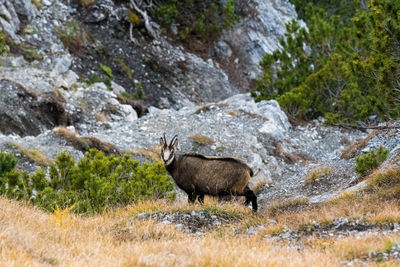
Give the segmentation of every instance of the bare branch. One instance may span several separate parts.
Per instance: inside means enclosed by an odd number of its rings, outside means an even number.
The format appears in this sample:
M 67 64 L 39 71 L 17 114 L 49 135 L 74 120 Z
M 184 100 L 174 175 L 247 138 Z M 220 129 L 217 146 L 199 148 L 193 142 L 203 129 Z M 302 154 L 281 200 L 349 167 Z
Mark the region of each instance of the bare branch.
M 137 0 L 130 0 L 131 5 L 143 18 L 144 19 L 145 27 L 147 31 L 152 38 L 157 39 L 157 35 L 155 31 L 153 29 L 150 23 L 150 19 L 147 13 L 146 8 L 150 8 L 152 5 L 152 1 L 150 1 L 150 3 L 143 8 L 143 10 L 139 7 L 141 7 L 143 2 L 141 1 L 140 0 L 137 4 L 136 1 Z

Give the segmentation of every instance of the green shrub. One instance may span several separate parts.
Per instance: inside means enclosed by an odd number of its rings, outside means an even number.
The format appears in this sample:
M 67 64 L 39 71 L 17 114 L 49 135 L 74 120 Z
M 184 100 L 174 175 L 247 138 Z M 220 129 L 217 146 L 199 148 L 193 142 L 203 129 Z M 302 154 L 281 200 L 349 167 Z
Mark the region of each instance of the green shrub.
M 6 42 L 6 37 L 2 30 L 0 28 L 0 56 L 7 56 L 8 52 L 9 52 L 9 48 Z
M 382 120 L 398 118 L 400 114 L 398 79 L 400 72 L 400 64 L 397 59 L 400 55 L 397 44 L 400 40 L 400 23 L 397 15 L 400 11 L 400 2 L 388 0 L 370 0 L 366 9 L 359 1 L 336 0 L 322 1 L 291 0 L 295 3 L 300 16 L 306 21 L 308 30 L 302 29 L 294 20 L 286 25 L 287 31 L 285 38 L 281 40 L 281 49 L 266 55 L 260 63 L 264 71 L 264 75 L 258 81 L 253 96 L 258 101 L 265 99 L 276 99 L 289 115 L 302 119 L 311 119 L 324 115 L 328 124 L 351 123 L 368 120 L 370 115 L 376 115 Z
M 138 161 L 133 161 L 128 154 L 121 157 L 107 156 L 95 149 L 91 149 L 78 163 L 69 154 L 63 151 L 50 166 L 48 180 L 43 169 L 38 170 L 30 176 L 27 172 L 14 169 L 15 163 L 12 159 L 0 161 L 6 162 L 3 173 L 0 177 L 0 193 L 12 198 L 27 200 L 44 209 L 50 211 L 60 208 L 64 209 L 74 205 L 73 211 L 77 213 L 86 213 L 91 214 L 105 211 L 111 207 L 133 203 L 139 200 L 146 200 L 154 198 L 173 198 L 174 183 L 168 177 L 164 166 L 160 163 L 144 163 L 140 165 Z
M 369 152 L 356 158 L 356 165 L 357 163 L 355 170 L 356 172 L 363 176 L 367 174 L 378 167 L 380 164 L 386 160 L 389 153 L 389 150 L 381 146 L 377 149 L 379 150 L 371 151 Z
M 107 66 L 100 63 L 99 64 L 103 71 L 107 74 L 109 78 L 113 79 L 113 76 L 111 68 Z
M 91 73 L 85 83 L 89 86 L 94 84 L 95 83 L 104 83 L 107 87 L 107 89 L 111 91 L 113 90 L 112 85 L 112 79 L 108 76 L 104 77 L 103 75 L 98 75 L 100 74 L 93 72 L 95 73 Z
M 10 152 L 6 152 L 0 151 L 0 177 L 4 175 L 6 173 L 14 169 L 18 161 L 16 157 Z

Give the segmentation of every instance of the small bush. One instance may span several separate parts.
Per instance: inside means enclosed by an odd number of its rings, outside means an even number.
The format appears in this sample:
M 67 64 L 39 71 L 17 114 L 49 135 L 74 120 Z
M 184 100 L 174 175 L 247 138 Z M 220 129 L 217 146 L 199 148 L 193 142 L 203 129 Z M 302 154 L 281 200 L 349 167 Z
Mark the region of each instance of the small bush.
M 326 166 L 322 165 L 324 166 L 319 166 L 313 169 L 309 172 L 305 178 L 304 182 L 307 186 L 307 184 L 312 184 L 316 182 L 316 180 L 328 175 L 330 175 L 333 171 L 331 166 Z
M 6 43 L 6 37 L 2 30 L 0 28 L 0 56 L 7 56 L 8 52 L 9 52 L 9 48 L 7 44 Z
M 372 170 L 377 168 L 380 164 L 386 160 L 389 153 L 389 150 L 383 147 L 379 147 L 378 150 L 369 152 L 356 158 L 356 166 L 355 171 L 361 175 L 364 176 L 371 172 Z
M 0 151 L 0 176 L 1 176 L 15 168 L 16 165 L 18 161 L 11 152 L 6 152 Z
M 111 91 L 113 90 L 112 85 L 112 80 L 108 75 L 105 77 L 102 75 L 98 75 L 100 74 L 93 72 L 95 73 L 91 73 L 85 83 L 86 83 L 87 86 L 90 86 L 94 84 L 95 83 L 104 83 L 107 87 L 107 89 Z

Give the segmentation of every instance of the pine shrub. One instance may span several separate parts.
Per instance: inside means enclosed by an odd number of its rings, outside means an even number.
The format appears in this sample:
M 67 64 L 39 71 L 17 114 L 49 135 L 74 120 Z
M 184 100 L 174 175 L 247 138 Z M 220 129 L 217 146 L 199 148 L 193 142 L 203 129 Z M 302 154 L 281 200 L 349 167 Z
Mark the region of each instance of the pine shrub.
M 367 121 L 373 114 L 383 121 L 400 117 L 400 93 L 398 82 L 400 68 L 398 43 L 400 42 L 400 24 L 398 17 L 400 10 L 400 2 L 388 0 L 371 0 L 365 8 L 361 2 L 342 0 L 316 1 L 292 0 L 296 5 L 297 10 L 302 18 L 306 21 L 308 30 L 301 28 L 296 21 L 292 21 L 287 24 L 287 32 L 281 42 L 282 48 L 266 55 L 260 63 L 264 71 L 264 75 L 258 80 L 256 89 L 253 93 L 253 97 L 258 101 L 266 99 L 276 99 L 282 107 L 290 116 L 302 119 L 311 119 L 324 115 L 328 124 L 347 123 L 355 123 L 359 121 Z
M 389 150 L 381 146 L 377 150 L 371 151 L 363 155 L 357 157 L 356 160 L 356 165 L 357 163 L 355 170 L 356 172 L 363 176 L 371 172 L 372 170 L 377 168 L 380 164 L 386 160 L 389 153 Z
M 72 210 L 77 213 L 91 214 L 104 212 L 109 208 L 136 202 L 142 200 L 174 197 L 174 185 L 172 180 L 168 178 L 165 168 L 161 163 L 144 163 L 140 165 L 138 161 L 132 160 L 129 155 L 117 157 L 112 154 L 108 156 L 95 149 L 91 149 L 79 162 L 75 161 L 69 153 L 62 152 L 49 167 L 49 174 L 47 178 L 44 170 L 40 169 L 30 176 L 27 172 L 14 169 L 16 161 L 12 154 L 0 152 L 0 166 L 2 171 L 0 175 L 0 193 L 9 197 L 29 201 L 45 210 L 52 211 L 58 208 L 64 209 L 74 205 Z

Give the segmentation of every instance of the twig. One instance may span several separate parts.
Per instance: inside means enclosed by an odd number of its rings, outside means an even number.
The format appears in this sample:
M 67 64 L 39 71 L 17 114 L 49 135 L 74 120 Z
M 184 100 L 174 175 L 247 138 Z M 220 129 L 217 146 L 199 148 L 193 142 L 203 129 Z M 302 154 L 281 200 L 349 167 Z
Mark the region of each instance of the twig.
M 333 126 L 342 127 L 342 128 L 357 129 L 361 130 L 374 129 L 380 129 L 378 130 L 387 129 L 399 129 L 400 127 L 400 126 L 391 126 L 387 125 L 379 126 L 359 126 L 348 124 L 333 124 Z

